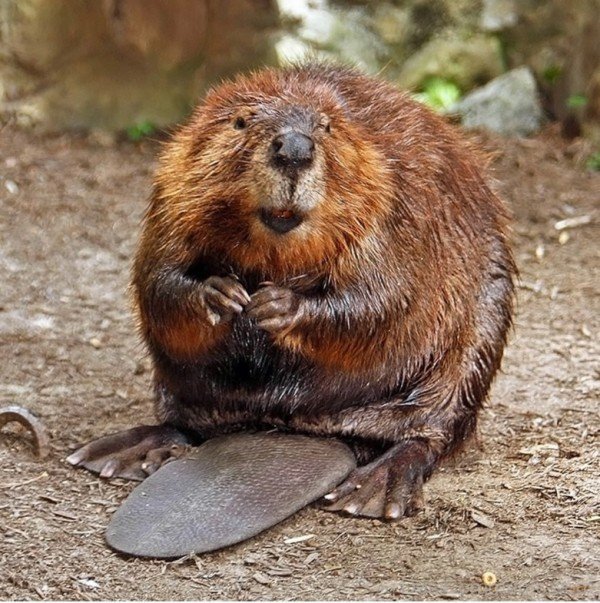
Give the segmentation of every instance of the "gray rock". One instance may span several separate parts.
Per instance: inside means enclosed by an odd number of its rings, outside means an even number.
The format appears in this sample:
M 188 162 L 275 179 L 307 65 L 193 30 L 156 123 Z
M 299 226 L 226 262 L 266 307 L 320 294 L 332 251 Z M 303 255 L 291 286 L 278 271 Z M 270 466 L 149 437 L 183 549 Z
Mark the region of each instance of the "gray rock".
M 289 61 L 310 57 L 335 60 L 355 65 L 371 73 L 377 73 L 381 68 L 380 56 L 386 55 L 386 48 L 379 35 L 371 30 L 368 11 L 362 7 L 330 6 L 328 0 L 278 0 L 279 13 L 284 19 L 295 23 L 293 30 L 282 36 L 276 45 L 276 49 L 279 62 L 284 64 Z
M 399 7 L 391 5 L 386 2 L 376 6 L 374 12 L 372 19 L 372 27 L 384 43 L 394 45 L 402 44 L 409 38 L 411 26 L 411 21 L 410 10 L 406 7 Z
M 480 27 L 486 31 L 500 31 L 511 27 L 517 24 L 518 20 L 518 15 L 516 9 L 514 0 L 484 0 L 482 9 Z
M 430 78 L 439 77 L 454 82 L 462 91 L 471 90 L 478 84 L 492 79 L 504 71 L 499 43 L 495 37 L 480 34 L 464 37 L 460 35 L 451 34 L 432 39 L 423 46 L 404 63 L 397 79 L 398 84 L 403 88 L 412 89 L 417 89 Z
M 450 108 L 447 112 L 461 116 L 463 125 L 467 128 L 482 128 L 505 135 L 515 135 L 526 136 L 539 130 L 544 118 L 538 95 L 536 82 L 529 68 L 525 67 L 520 67 L 496 78 L 484 86 L 472 92 Z

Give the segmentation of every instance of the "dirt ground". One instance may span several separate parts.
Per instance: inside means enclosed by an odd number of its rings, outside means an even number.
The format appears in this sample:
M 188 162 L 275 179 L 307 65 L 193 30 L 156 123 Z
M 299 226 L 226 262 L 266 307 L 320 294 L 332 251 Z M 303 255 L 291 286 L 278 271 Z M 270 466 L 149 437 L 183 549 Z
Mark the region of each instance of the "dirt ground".
M 427 507 L 421 514 L 394 524 L 333 515 L 312 506 L 249 542 L 216 553 L 169 562 L 123 558 L 107 549 L 102 536 L 110 516 L 133 486 L 121 481 L 107 482 L 68 466 L 63 459 L 76 445 L 106 433 L 153 421 L 149 370 L 130 315 L 126 292 L 129 264 L 148 192 L 157 148 L 153 143 L 102 145 L 102 141 L 73 136 L 41 138 L 6 127 L 0 133 L 0 264 L 3 276 L 0 291 L 0 405 L 20 404 L 38 414 L 51 434 L 51 456 L 43 462 L 34 458 L 30 433 L 13 423 L 0 432 L 0 598 L 11 599 L 558 599 L 598 599 L 600 595 L 599 304 L 600 175 L 583 169 L 584 145 L 564 143 L 550 129 L 535 139 L 517 141 L 484 137 L 480 141 L 497 155 L 493 167 L 499 190 L 513 208 L 516 218 L 514 237 L 521 278 L 516 328 L 487 410 L 483 412 L 478 443 L 457 461 L 438 472 L 426 486 Z M 484 586 L 481 574 L 493 571 L 497 584 Z M 296 536 L 311 536 L 302 542 L 285 542 Z

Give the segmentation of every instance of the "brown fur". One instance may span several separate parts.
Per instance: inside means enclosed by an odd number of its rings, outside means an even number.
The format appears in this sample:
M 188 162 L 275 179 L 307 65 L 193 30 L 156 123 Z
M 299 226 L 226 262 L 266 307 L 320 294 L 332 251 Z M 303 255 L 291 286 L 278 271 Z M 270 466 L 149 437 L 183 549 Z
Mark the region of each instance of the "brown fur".
M 485 183 L 481 170 L 486 161 L 448 123 L 388 84 L 348 69 L 314 65 L 284 70 L 264 70 L 213 89 L 164 150 L 134 267 L 134 286 L 142 331 L 156 360 L 160 418 L 203 434 L 246 424 L 269 424 L 322 435 L 335 435 L 389 445 L 415 440 L 427 442 L 426 478 L 437 461 L 457 448 L 474 429 L 476 418 L 500 363 L 512 312 L 514 264 L 507 243 L 509 219 L 505 207 Z M 303 366 L 294 385 L 285 385 L 277 395 L 250 384 L 235 394 L 236 382 L 214 403 L 187 394 L 207 379 L 203 368 L 228 359 L 220 358 L 242 328 L 243 314 L 214 326 L 205 320 L 197 290 L 204 277 L 234 273 L 252 296 L 262 280 L 291 291 L 299 306 L 288 326 L 255 341 L 292 372 Z M 283 236 L 269 231 L 255 217 L 263 206 L 283 208 L 289 201 L 286 185 L 261 157 L 279 126 L 288 124 L 290 106 L 315 123 L 312 132 L 317 150 L 313 165 L 300 182 L 297 203 L 310 205 L 305 223 Z M 239 116 L 249 123 L 242 133 L 231 126 Z M 254 352 L 251 344 L 245 349 L 251 363 Z M 255 333 L 251 320 L 242 333 Z M 256 359 L 257 372 L 264 360 Z

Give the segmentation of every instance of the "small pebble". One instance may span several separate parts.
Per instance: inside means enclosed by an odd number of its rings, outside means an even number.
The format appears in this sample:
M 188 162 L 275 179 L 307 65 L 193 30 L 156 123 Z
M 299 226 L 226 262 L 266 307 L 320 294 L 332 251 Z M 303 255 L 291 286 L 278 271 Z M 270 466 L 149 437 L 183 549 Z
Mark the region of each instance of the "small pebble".
M 495 574 L 493 572 L 487 571 L 482 574 L 482 581 L 485 586 L 490 587 L 494 586 L 497 582 L 497 578 Z
M 100 588 L 100 584 L 96 581 L 92 579 L 85 578 L 81 578 L 76 581 L 83 585 L 89 588 L 94 589 Z
M 538 244 L 535 250 L 535 255 L 537 260 L 540 261 L 545 257 L 545 246 L 542 244 Z
M 5 185 L 6 188 L 10 194 L 15 194 L 19 192 L 19 188 L 15 181 L 10 180 L 6 180 Z

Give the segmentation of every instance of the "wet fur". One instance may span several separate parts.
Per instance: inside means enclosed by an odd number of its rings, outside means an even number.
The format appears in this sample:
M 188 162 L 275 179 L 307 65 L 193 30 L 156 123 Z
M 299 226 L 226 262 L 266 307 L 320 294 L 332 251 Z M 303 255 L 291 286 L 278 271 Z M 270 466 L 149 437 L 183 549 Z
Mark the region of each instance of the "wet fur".
M 511 321 L 515 269 L 507 241 L 509 219 L 505 207 L 487 186 L 480 170 L 485 161 L 446 122 L 390 85 L 345 68 L 312 65 L 281 70 L 265 70 L 215 88 L 165 148 L 134 266 L 133 283 L 141 330 L 154 361 L 158 418 L 203 437 L 254 427 L 275 427 L 313 434 L 339 436 L 354 444 L 363 462 L 401 441 L 417 439 L 426 443 L 430 452 L 426 475 L 471 434 L 501 359 Z M 196 302 L 198 286 L 207 276 L 235 274 L 251 295 L 263 280 L 287 287 L 302 296 L 303 315 L 290 331 L 273 336 L 261 330 L 244 314 L 212 327 L 200 315 Z M 263 156 L 277 128 L 295 118 L 312 122 L 316 147 L 315 167 L 298 181 L 294 193 L 273 176 Z M 305 203 L 309 219 L 284 236 L 271 233 L 255 220 L 260 204 L 279 207 L 295 193 L 298 204 Z M 249 122 L 242 132 L 231 126 L 237 115 Z

